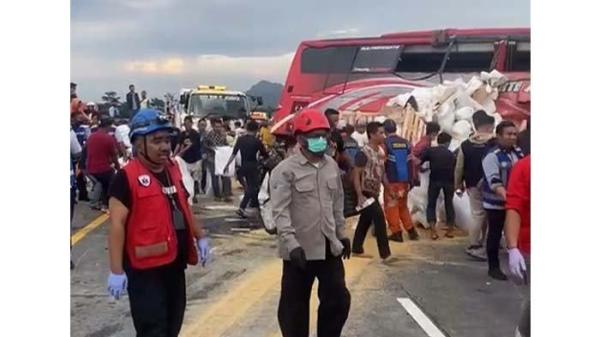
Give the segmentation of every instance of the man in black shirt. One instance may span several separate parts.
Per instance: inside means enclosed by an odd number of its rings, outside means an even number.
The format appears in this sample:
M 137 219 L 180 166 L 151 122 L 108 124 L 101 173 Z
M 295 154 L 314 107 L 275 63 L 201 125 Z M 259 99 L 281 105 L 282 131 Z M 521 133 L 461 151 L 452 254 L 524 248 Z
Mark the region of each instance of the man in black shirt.
M 487 223 L 487 215 L 483 206 L 482 185 L 483 171 L 482 160 L 493 146 L 494 117 L 490 116 L 483 110 L 478 110 L 473 114 L 472 119 L 476 132 L 461 144 L 458 151 L 455 169 L 455 187 L 459 196 L 463 195 L 465 189 L 468 195 L 474 226 L 469 231 L 470 243 L 466 250 L 468 255 L 478 260 L 483 261 L 487 261 L 486 251 L 482 244 L 486 241 Z
M 201 167 L 201 148 L 200 137 L 197 131 L 193 129 L 193 121 L 191 116 L 186 116 L 184 120 L 184 130 L 180 135 L 178 144 L 175 150 L 175 155 L 179 155 L 184 161 L 194 181 L 194 191 L 193 202 L 198 203 L 197 195 L 199 192 L 198 184 L 201 179 L 202 170 Z
M 430 174 L 428 190 L 427 219 L 431 228 L 431 238 L 436 241 L 439 237 L 436 230 L 436 209 L 437 199 L 441 190 L 443 191 L 446 214 L 446 221 L 448 228 L 445 236 L 449 238 L 453 237 L 455 215 L 453 206 L 454 184 L 454 173 L 455 159 L 454 155 L 448 148 L 452 138 L 449 134 L 443 132 L 437 138 L 438 146 L 432 147 L 425 150 L 420 158 L 422 163 L 426 162 L 430 162 Z
M 204 118 L 199 120 L 197 125 L 200 145 L 201 167 L 201 175 L 200 188 L 202 191 L 202 193 L 206 193 L 206 183 L 208 168 L 208 164 L 206 159 L 207 155 L 203 145 L 207 132 L 206 130 L 207 126 L 207 122 Z
M 229 170 L 231 164 L 234 160 L 238 152 L 241 152 L 241 158 L 242 162 L 239 172 L 246 183 L 244 196 L 240 203 L 240 207 L 237 213 L 242 218 L 246 218 L 245 209 L 249 202 L 251 207 L 258 207 L 259 177 L 259 167 L 257 158 L 259 153 L 266 157 L 268 154 L 262 142 L 258 139 L 257 134 L 259 126 L 254 120 L 248 122 L 246 129 L 246 134 L 239 137 L 236 142 L 232 153 L 225 167 L 226 170 Z

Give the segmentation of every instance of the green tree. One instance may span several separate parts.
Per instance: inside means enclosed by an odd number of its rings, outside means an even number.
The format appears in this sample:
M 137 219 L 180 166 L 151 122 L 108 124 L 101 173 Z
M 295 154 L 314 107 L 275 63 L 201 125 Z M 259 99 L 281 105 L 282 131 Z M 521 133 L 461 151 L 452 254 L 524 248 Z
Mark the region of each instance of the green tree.
M 103 102 L 117 107 L 121 105 L 120 98 L 115 91 L 108 91 L 102 96 L 102 100 Z
M 164 111 L 165 107 L 165 101 L 161 99 L 155 97 L 150 99 L 150 106 L 155 109 L 159 110 Z

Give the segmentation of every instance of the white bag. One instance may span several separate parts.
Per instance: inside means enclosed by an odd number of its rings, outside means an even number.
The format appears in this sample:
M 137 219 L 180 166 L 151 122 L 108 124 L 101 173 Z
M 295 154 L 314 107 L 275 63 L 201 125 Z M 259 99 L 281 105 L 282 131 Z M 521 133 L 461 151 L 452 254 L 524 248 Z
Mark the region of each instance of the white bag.
M 457 194 L 454 194 L 453 199 L 453 204 L 455 216 L 455 225 L 459 228 L 468 232 L 469 231 L 475 228 L 475 223 L 471 213 L 471 209 L 470 205 L 469 198 L 465 192 L 460 198 Z M 446 214 L 443 200 L 443 196 L 439 196 L 436 207 L 436 215 L 439 222 L 446 222 Z
M 472 127 L 470 123 L 466 120 L 462 120 L 457 122 L 452 126 L 451 133 L 452 137 L 462 142 L 468 138 L 472 131 Z
M 453 111 L 451 111 L 441 116 L 437 116 L 437 122 L 440 126 L 441 130 L 447 133 L 452 133 L 452 128 L 454 124 L 455 119 L 455 115 Z
M 185 187 L 189 195 L 188 202 L 191 206 L 193 204 L 194 186 L 194 181 L 190 173 L 184 160 L 179 156 L 175 156 L 174 159 L 176 162 L 182 176 L 182 180 Z
M 235 169 L 232 164 L 227 172 L 224 172 L 225 167 L 233 151 L 233 148 L 229 146 L 218 146 L 215 150 L 215 174 L 218 176 L 233 177 L 235 174 Z
M 276 225 L 273 219 L 272 212 L 272 206 L 270 200 L 270 186 L 269 182 L 270 176 L 269 172 L 267 172 L 262 182 L 259 192 L 258 197 L 260 213 L 262 223 L 267 233 L 272 234 L 276 234 Z
M 470 122 L 472 120 L 472 116 L 476 110 L 472 108 L 474 107 L 467 106 L 459 109 L 455 111 L 455 116 L 458 121 L 465 120 Z

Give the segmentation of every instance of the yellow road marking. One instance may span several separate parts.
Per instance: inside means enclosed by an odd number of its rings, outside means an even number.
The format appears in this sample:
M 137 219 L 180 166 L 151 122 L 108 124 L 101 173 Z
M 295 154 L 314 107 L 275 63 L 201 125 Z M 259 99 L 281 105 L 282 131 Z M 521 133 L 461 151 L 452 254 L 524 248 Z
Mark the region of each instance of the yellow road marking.
M 240 280 L 237 286 L 228 291 L 215 302 L 207 305 L 200 314 L 184 324 L 181 335 L 185 337 L 193 337 L 197 336 L 212 337 L 223 336 L 230 328 L 244 319 L 250 311 L 263 301 L 274 296 L 279 296 L 280 292 L 281 266 L 281 259 L 276 259 L 266 264 Z M 368 265 L 379 259 L 352 258 L 344 261 L 346 276 L 346 281 L 348 288 L 352 293 L 352 286 L 364 272 Z M 316 331 L 318 295 L 317 288 L 318 282 L 315 282 L 311 298 L 311 317 L 310 321 L 311 331 Z M 373 240 L 366 240 L 365 249 L 375 247 Z M 280 331 L 266 334 L 275 337 L 280 336 Z M 272 320 L 278 321 L 275 313 Z M 257 236 L 251 239 L 259 239 Z M 272 312 L 276 312 L 276 307 Z
M 187 337 L 197 336 L 214 337 L 221 336 L 230 327 L 240 319 L 252 308 L 254 304 L 262 300 L 267 292 L 276 288 L 281 276 L 281 261 L 278 259 L 268 263 L 264 266 L 240 281 L 239 285 L 229 291 L 215 303 L 210 305 L 199 317 L 195 319 L 190 324 L 183 326 L 182 336 Z
M 110 217 L 106 214 L 102 214 L 94 220 L 85 226 L 77 232 L 71 236 L 71 243 L 73 246 L 75 245 L 82 240 L 85 236 L 105 222 Z

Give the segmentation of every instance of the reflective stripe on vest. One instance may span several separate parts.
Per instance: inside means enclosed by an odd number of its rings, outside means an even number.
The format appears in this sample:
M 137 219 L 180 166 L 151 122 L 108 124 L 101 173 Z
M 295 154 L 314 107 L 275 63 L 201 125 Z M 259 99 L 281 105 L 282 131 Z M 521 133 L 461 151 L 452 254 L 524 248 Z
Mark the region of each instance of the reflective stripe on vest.
M 409 173 L 408 159 L 409 151 L 409 146 L 408 142 L 399 137 L 393 135 L 386 138 L 385 143 L 387 154 L 388 154 L 385 167 L 388 180 L 392 183 L 401 182 L 408 182 L 410 178 Z
M 497 157 L 499 164 L 499 172 L 502 185 L 507 188 L 511 170 L 514 164 L 511 159 L 511 156 L 506 152 L 496 147 L 491 150 Z M 500 198 L 492 189 L 486 177 L 483 177 L 484 182 L 482 192 L 483 202 L 498 208 L 504 209 L 505 201 Z M 520 148 L 516 147 L 509 153 L 514 153 L 518 159 L 522 159 L 524 156 Z

